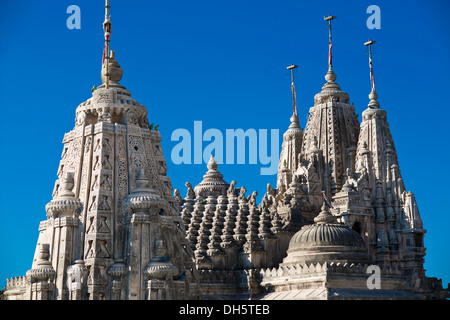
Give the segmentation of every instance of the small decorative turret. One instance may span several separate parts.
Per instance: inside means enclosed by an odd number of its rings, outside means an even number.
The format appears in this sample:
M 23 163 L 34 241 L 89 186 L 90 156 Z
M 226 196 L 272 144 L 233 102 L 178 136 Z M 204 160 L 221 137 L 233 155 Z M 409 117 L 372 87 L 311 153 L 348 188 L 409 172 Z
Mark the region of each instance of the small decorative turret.
M 279 162 L 277 180 L 277 189 L 287 188 L 292 178 L 292 174 L 297 168 L 299 164 L 298 161 L 298 156 L 300 153 L 303 136 L 303 131 L 300 126 L 299 121 L 298 110 L 296 100 L 296 96 L 294 80 L 294 71 L 298 66 L 292 64 L 286 68 L 291 71 L 291 86 L 293 105 L 293 113 L 290 119 L 290 125 L 287 131 L 283 135 L 283 140 L 282 149 Z
M 80 211 L 82 207 L 82 203 L 75 196 L 75 194 L 72 190 L 74 186 L 74 172 L 67 172 L 60 184 L 59 191 L 55 199 L 51 200 L 46 206 L 47 216 L 55 218 L 60 217 L 66 216 L 68 217 L 77 218 Z
M 30 294 L 30 300 L 54 300 L 54 295 L 55 287 L 54 280 L 56 273 L 52 266 L 51 260 L 49 262 L 50 250 L 50 244 L 44 243 L 39 246 L 38 259 L 35 264 L 33 268 L 27 272 L 26 276 L 28 281 L 31 285 Z
M 144 169 L 140 168 L 137 171 L 135 182 L 136 187 L 128 197 L 123 200 L 124 206 L 130 210 L 130 214 L 139 213 L 146 214 L 150 214 L 149 210 L 153 209 L 151 213 L 155 214 L 159 213 L 159 209 L 165 206 L 165 201 L 152 189 L 147 186 L 149 182 L 145 174 Z
M 236 225 L 236 219 L 238 212 L 239 204 L 238 206 L 237 197 L 234 193 L 234 189 L 232 186 L 234 186 L 235 181 L 233 180 L 228 192 L 228 202 L 225 219 L 223 235 L 221 237 L 222 243 L 221 241 L 221 246 L 224 248 L 236 247 L 237 244 L 233 236 L 234 234 L 234 229 Z
M 185 186 L 186 185 L 188 189 L 187 194 L 184 200 L 184 203 L 181 210 L 181 215 L 183 223 L 187 231 L 189 225 L 192 218 L 192 212 L 194 211 L 195 195 L 194 190 L 193 192 L 192 186 L 190 182 L 186 182 Z
M 333 223 L 336 221 L 336 217 L 331 214 L 329 210 L 328 206 L 325 200 L 324 199 L 321 211 L 318 216 L 314 218 L 314 222 L 317 224 L 329 223 Z
M 43 243 L 39 247 L 38 259 L 36 263 L 36 267 L 28 271 L 27 275 L 32 283 L 39 282 L 45 282 L 49 281 L 52 282 L 55 275 L 56 274 L 52 266 L 51 261 L 49 261 L 50 254 L 49 252 L 50 248 L 50 244 Z
M 212 227 L 214 213 L 215 211 L 216 198 L 214 196 L 212 190 L 207 198 L 207 202 L 200 227 L 198 233 L 196 248 L 195 252 L 194 252 L 197 263 L 204 263 L 209 262 L 209 258 L 207 256 L 207 250 Z
M 213 256 L 217 255 L 224 254 L 222 247 L 220 246 L 221 240 L 221 236 L 223 232 L 225 220 L 225 216 L 228 202 L 225 191 L 224 190 L 217 200 L 217 204 L 212 224 L 211 234 L 209 238 L 210 241 L 208 245 L 208 255 Z
M 244 245 L 244 252 L 249 253 L 259 252 L 263 251 L 258 235 L 259 234 L 259 230 L 260 212 L 256 206 L 250 206 L 248 218 L 248 223 L 246 233 L 246 242 Z
M 217 197 L 221 194 L 223 190 L 227 190 L 229 186 L 227 182 L 223 180 L 223 175 L 217 170 L 219 165 L 212 154 L 209 161 L 207 165 L 208 170 L 203 177 L 203 181 L 194 188 L 195 192 L 205 198 L 209 196 L 210 191 L 212 191 L 214 196 Z

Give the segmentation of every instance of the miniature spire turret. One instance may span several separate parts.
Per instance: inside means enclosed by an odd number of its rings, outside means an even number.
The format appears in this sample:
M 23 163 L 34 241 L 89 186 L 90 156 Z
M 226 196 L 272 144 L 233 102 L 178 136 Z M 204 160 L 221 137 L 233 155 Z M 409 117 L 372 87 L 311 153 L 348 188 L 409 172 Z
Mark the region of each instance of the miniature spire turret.
M 207 165 L 208 170 L 203 177 L 203 181 L 198 185 L 194 189 L 195 193 L 200 195 L 203 198 L 207 198 L 212 190 L 215 197 L 217 197 L 221 194 L 228 189 L 229 185 L 225 180 L 224 182 L 223 176 L 218 170 L 218 164 L 213 155 L 211 153 L 210 159 Z
M 298 110 L 296 100 L 296 94 L 294 80 L 294 70 L 299 66 L 292 64 L 286 68 L 290 71 L 292 97 L 293 113 L 290 119 L 291 124 L 288 129 L 283 135 L 283 142 L 278 169 L 277 182 L 277 188 L 283 188 L 287 189 L 292 179 L 292 173 L 298 166 L 298 156 L 300 152 L 302 142 L 303 132 L 300 126 L 299 121 Z

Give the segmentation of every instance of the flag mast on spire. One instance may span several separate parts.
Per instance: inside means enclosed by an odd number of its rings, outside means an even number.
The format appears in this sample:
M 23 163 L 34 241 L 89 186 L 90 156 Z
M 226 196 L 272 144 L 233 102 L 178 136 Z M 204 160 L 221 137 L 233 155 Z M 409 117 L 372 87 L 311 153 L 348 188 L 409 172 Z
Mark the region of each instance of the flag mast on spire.
M 105 20 L 103 24 L 104 34 L 105 41 L 103 54 L 102 67 L 105 65 L 105 60 L 106 58 L 105 75 L 105 80 L 104 78 L 105 85 L 108 90 L 109 86 L 109 66 L 110 58 L 109 47 L 111 32 L 111 26 L 109 11 L 110 6 L 109 5 L 109 0 L 105 0 Z
M 337 17 L 329 15 L 328 17 L 324 17 L 324 20 L 328 22 L 329 36 L 329 50 L 328 61 L 329 69 L 332 69 L 332 43 L 331 26 L 331 21 Z
M 294 81 L 294 69 L 295 69 L 299 66 L 292 64 L 286 68 L 291 71 L 291 86 L 293 102 L 293 115 L 298 118 L 298 111 L 296 103 L 296 97 Z
M 370 102 L 369 103 L 369 107 L 376 108 L 378 108 L 380 104 L 379 104 L 377 100 L 378 96 L 376 92 L 375 85 L 374 75 L 373 71 L 372 54 L 372 45 L 375 44 L 375 41 L 369 39 L 368 41 L 363 44 L 368 47 L 369 51 L 369 61 L 370 73 L 371 87 L 371 91 L 369 95 Z
M 372 56 L 372 52 L 371 47 L 374 43 L 375 45 L 375 41 L 369 39 L 368 41 L 363 44 L 366 46 L 368 46 L 369 52 L 369 61 L 370 73 L 371 87 L 373 92 L 375 92 L 375 84 L 373 71 Z

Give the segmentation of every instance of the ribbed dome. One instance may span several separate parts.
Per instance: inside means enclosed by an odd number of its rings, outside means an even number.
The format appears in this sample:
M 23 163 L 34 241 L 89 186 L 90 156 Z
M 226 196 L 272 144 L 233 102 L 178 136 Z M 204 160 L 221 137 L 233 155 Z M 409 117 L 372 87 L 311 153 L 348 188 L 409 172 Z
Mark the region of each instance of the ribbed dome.
M 292 237 L 287 251 L 288 255 L 283 261 L 283 264 L 337 262 L 347 263 L 356 262 L 364 263 L 370 261 L 364 241 L 358 233 L 344 224 L 332 223 L 336 218 L 329 213 L 327 206 L 324 204 L 322 211 L 315 219 L 315 224 L 305 226 Z
M 313 245 L 318 246 L 348 246 L 365 247 L 364 242 L 360 235 L 358 233 L 347 226 L 342 224 L 330 224 L 327 223 L 323 224 L 317 224 L 305 226 L 291 238 L 289 248 L 304 247 Z

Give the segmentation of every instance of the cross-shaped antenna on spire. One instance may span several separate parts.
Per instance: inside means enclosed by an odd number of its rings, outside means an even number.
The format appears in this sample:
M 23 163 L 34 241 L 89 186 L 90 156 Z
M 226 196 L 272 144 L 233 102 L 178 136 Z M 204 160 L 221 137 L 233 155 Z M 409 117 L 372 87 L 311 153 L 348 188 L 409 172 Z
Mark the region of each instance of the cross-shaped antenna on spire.
M 330 15 L 328 17 L 324 17 L 324 20 L 328 22 L 329 36 L 329 51 L 328 62 L 329 68 L 332 68 L 332 43 L 331 26 L 331 21 L 337 17 Z
M 295 69 L 299 66 L 292 64 L 286 68 L 291 71 L 291 81 L 293 84 L 294 80 L 294 69 Z
M 375 92 L 375 84 L 373 71 L 372 56 L 372 45 L 375 44 L 375 41 L 369 39 L 368 41 L 363 44 L 368 47 L 369 53 L 369 61 L 370 73 L 370 77 L 372 89 L 373 92 Z

